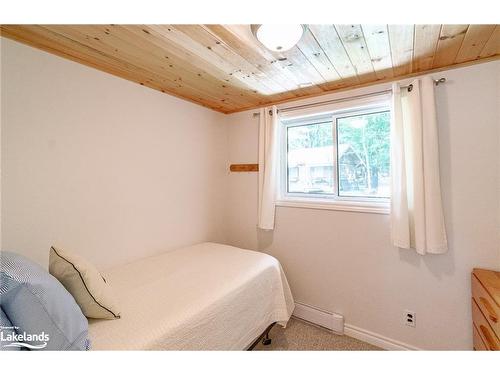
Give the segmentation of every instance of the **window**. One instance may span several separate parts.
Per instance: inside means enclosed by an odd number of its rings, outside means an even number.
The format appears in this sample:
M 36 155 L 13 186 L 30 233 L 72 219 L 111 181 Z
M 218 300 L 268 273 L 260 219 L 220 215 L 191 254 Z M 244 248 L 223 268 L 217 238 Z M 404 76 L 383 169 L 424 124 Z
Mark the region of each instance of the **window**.
M 390 116 L 389 110 L 380 112 L 355 115 L 336 118 L 337 136 L 337 153 L 339 182 L 338 187 L 339 196 L 354 196 L 388 198 L 390 194 Z
M 347 203 L 352 206 L 353 201 L 365 206 L 375 203 L 387 205 L 390 194 L 390 112 L 387 105 L 383 104 L 362 109 L 346 109 L 321 115 L 282 120 L 282 154 L 281 201 L 300 201 L 330 203 Z
M 334 189 L 333 180 L 333 142 L 331 122 L 320 122 L 295 126 L 291 126 L 287 128 L 287 143 L 288 193 L 333 193 Z

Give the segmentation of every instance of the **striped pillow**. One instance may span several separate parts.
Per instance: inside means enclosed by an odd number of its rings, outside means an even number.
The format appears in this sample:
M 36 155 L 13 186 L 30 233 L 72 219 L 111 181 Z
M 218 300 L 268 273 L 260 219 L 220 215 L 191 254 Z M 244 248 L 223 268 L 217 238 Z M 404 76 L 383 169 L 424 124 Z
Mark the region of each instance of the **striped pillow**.
M 13 346 L 31 349 L 62 350 L 85 350 L 89 349 L 88 330 L 88 322 L 72 296 L 58 281 L 39 265 L 20 255 L 12 252 L 0 251 L 0 304 L 5 316 L 2 321 L 2 326 L 9 326 L 3 322 L 7 318 L 15 328 L 15 333 L 21 337 L 12 342 Z
M 0 350 L 5 351 L 17 351 L 21 349 L 21 347 L 15 343 L 10 342 L 3 337 L 8 337 L 11 335 L 16 333 L 15 328 L 3 310 L 0 304 L 0 333 L 1 337 L 0 344 Z

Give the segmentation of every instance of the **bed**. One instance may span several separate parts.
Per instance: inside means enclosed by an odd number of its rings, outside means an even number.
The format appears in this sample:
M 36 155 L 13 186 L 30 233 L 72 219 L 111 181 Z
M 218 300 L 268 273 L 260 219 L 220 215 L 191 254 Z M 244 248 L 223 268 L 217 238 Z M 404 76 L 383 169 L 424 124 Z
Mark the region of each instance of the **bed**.
M 293 311 L 294 304 L 288 283 L 279 262 L 269 255 L 214 243 L 203 243 L 151 257 L 109 270 L 104 276 L 113 289 L 121 309 L 121 318 L 116 320 L 89 320 L 89 328 L 92 350 L 241 350 L 249 348 L 269 326 L 275 323 L 285 326 Z

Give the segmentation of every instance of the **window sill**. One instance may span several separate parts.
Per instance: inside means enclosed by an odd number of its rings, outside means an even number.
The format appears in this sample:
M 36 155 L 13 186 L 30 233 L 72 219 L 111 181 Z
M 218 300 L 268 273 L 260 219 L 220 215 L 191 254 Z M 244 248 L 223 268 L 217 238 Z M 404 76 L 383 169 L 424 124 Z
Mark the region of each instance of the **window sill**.
M 390 202 L 373 202 L 349 200 L 328 201 L 323 199 L 283 199 L 276 202 L 276 206 L 285 207 L 305 208 L 310 209 L 330 210 L 339 211 L 345 211 L 367 213 L 383 214 L 388 215 L 390 212 Z

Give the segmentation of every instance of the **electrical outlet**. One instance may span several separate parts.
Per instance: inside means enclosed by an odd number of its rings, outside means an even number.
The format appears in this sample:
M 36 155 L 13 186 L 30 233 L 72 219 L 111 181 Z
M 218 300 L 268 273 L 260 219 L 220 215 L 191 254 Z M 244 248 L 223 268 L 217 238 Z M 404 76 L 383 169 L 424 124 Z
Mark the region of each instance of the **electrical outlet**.
M 416 313 L 412 311 L 408 310 L 405 310 L 404 313 L 404 320 L 406 325 L 412 327 L 416 327 Z

